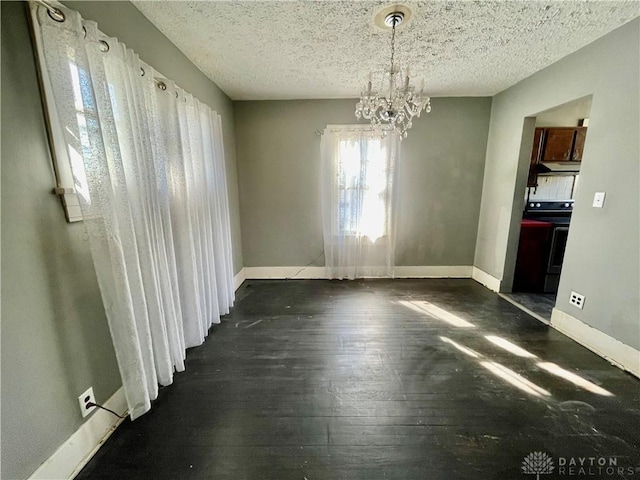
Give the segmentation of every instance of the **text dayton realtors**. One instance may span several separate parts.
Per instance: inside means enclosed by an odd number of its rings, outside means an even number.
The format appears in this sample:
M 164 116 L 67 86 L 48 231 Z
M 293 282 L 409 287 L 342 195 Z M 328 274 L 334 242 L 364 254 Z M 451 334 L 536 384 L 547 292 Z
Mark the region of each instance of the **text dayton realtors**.
M 616 475 L 633 475 L 637 472 L 635 467 L 627 466 L 618 466 L 618 458 L 614 457 L 558 457 L 558 465 L 557 473 L 560 475 L 573 475 L 600 476 L 605 475 L 609 476 Z

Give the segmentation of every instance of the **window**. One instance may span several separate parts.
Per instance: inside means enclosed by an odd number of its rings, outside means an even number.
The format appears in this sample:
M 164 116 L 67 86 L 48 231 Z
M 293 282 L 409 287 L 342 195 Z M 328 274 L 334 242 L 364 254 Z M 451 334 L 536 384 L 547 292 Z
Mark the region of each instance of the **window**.
M 340 140 L 336 167 L 338 178 L 338 231 L 345 235 L 363 236 L 369 238 L 373 242 L 386 234 L 389 220 L 386 206 L 388 201 L 389 179 L 389 165 L 386 148 L 381 138 L 368 138 Z
M 326 271 L 329 278 L 389 277 L 393 275 L 394 258 L 393 203 L 393 181 L 395 174 L 395 160 L 399 152 L 399 140 L 397 135 L 383 136 L 381 132 L 364 125 L 332 126 L 326 128 L 321 141 L 322 173 L 322 197 L 323 229 Z
M 76 194 L 82 196 L 85 202 L 90 203 L 89 188 L 85 170 L 83 157 L 88 156 L 87 150 L 91 150 L 90 134 L 99 130 L 98 112 L 90 90 L 92 88 L 89 76 L 85 70 L 79 67 L 73 62 L 69 62 L 70 76 L 72 83 L 75 110 L 79 133 L 79 137 L 67 142 L 67 154 L 72 167 L 73 186 Z
M 65 135 L 58 119 L 58 115 L 54 100 L 54 90 L 48 77 L 43 71 L 46 65 L 42 35 L 38 25 L 37 11 L 38 5 L 30 2 L 29 7 L 30 11 L 31 29 L 35 42 L 35 48 L 38 59 L 39 79 L 44 108 L 46 113 L 46 122 L 50 146 L 56 179 L 56 184 L 53 192 L 60 196 L 67 221 L 76 222 L 83 220 L 78 194 L 88 195 L 88 188 L 86 175 L 73 175 L 71 165 L 72 163 L 78 172 L 82 170 L 76 167 L 83 167 L 82 152 L 82 138 L 76 138 L 75 144 L 67 143 Z M 73 82 L 74 100 L 79 117 L 84 114 L 82 104 L 82 86 L 87 84 L 85 71 L 78 68 L 75 63 L 69 60 L 70 76 Z

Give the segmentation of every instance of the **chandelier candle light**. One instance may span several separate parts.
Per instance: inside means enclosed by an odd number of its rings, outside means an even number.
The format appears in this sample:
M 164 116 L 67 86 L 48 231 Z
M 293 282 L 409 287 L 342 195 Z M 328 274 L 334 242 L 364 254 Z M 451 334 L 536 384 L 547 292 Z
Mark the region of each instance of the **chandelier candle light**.
M 412 126 L 412 117 L 420 117 L 422 111 L 431 112 L 430 97 L 424 95 L 424 80 L 422 82 L 420 91 L 416 93 L 414 88 L 410 83 L 409 67 L 406 67 L 403 78 L 401 68 L 394 63 L 395 51 L 395 41 L 396 27 L 404 21 L 404 13 L 396 11 L 387 15 L 384 20 L 385 25 L 392 28 L 391 47 L 391 60 L 389 69 L 385 71 L 381 84 L 388 83 L 388 90 L 386 96 L 372 89 L 372 74 L 369 73 L 366 90 L 361 93 L 360 101 L 356 105 L 355 115 L 357 119 L 363 118 L 370 121 L 373 127 L 382 130 L 383 136 L 394 131 L 398 132 L 401 138 L 407 138 L 407 132 Z

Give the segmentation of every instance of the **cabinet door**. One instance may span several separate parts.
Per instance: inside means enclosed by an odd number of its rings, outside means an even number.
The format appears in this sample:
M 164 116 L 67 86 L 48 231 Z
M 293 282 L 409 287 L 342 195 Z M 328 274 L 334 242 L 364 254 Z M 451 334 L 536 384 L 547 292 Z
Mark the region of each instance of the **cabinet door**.
M 575 139 L 573 151 L 571 158 L 571 161 L 581 162 L 583 154 L 584 146 L 586 138 L 587 128 L 585 127 L 581 127 L 576 129 Z
M 548 128 L 546 130 L 544 152 L 543 150 L 542 161 L 547 162 L 559 162 L 570 161 L 576 130 L 575 128 Z
M 536 128 L 535 131 L 529 170 L 529 174 L 527 183 L 527 187 L 536 187 L 538 174 L 537 166 L 539 162 L 544 130 L 543 128 Z

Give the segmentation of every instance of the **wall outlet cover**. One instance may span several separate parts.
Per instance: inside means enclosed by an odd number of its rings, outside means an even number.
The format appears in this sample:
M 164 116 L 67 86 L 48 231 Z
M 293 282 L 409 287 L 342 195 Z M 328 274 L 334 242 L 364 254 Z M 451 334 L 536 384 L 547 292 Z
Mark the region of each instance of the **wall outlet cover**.
M 570 298 L 569 303 L 574 306 L 580 309 L 583 309 L 585 298 L 585 296 L 574 291 L 572 291 L 570 295 Z
M 81 395 L 78 398 L 79 403 L 82 415 L 83 418 L 89 415 L 96 408 L 95 406 L 87 407 L 87 404 L 90 402 L 96 404 L 95 397 L 92 386 Z

